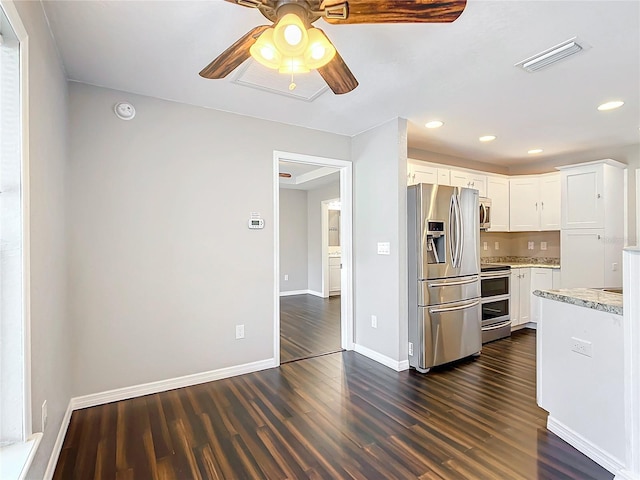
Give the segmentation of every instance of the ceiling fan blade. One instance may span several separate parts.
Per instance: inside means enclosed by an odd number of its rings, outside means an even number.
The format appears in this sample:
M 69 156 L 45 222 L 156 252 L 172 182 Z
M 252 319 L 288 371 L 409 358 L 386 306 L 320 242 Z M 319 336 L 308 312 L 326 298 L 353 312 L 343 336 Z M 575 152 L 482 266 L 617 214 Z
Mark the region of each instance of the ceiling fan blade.
M 200 72 L 200 76 L 210 79 L 219 79 L 225 77 L 250 57 L 250 48 L 256 41 L 260 34 L 264 32 L 269 26 L 263 25 L 254 28 L 238 40 L 215 59 Z
M 263 5 L 262 1 L 260 0 L 225 0 L 225 1 L 247 7 L 252 8 L 258 8 Z
M 334 24 L 390 23 L 450 23 L 457 19 L 463 11 L 466 5 L 466 0 L 348 0 L 348 15 L 346 19 L 326 17 L 325 21 Z M 326 0 L 322 6 L 326 7 L 342 3 L 343 0 Z
M 336 51 L 334 58 L 326 65 L 317 69 L 318 72 L 322 77 L 334 93 L 338 95 L 347 93 L 353 90 L 358 86 L 358 82 L 338 52 Z

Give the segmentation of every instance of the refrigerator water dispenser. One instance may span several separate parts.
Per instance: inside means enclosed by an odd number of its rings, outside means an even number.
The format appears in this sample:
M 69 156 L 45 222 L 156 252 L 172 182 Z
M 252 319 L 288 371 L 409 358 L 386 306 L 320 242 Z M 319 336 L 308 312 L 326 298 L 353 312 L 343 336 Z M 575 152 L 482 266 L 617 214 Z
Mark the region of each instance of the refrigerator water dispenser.
M 440 221 L 428 221 L 427 224 L 426 246 L 427 261 L 429 264 L 446 263 L 446 238 L 444 232 L 444 222 Z

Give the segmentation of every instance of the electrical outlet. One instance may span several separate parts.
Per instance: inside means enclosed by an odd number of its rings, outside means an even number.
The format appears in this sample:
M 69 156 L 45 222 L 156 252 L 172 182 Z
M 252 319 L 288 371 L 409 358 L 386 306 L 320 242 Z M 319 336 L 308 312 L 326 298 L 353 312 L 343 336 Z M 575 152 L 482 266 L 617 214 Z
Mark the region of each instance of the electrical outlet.
M 528 250 L 533 250 L 534 248 L 534 243 L 533 241 L 529 241 L 528 244 Z
M 413 343 L 411 342 L 409 342 L 408 353 L 409 356 L 413 356 Z
M 500 246 L 498 241 L 496 241 L 494 245 L 495 250 L 499 250 L 499 248 Z
M 377 316 L 375 315 L 371 315 L 371 324 L 372 328 L 377 328 Z
M 41 427 L 43 432 L 44 432 L 47 422 L 48 416 L 47 401 L 45 400 L 42 405 L 41 412 L 42 421 L 42 425 Z
M 618 269 L 618 264 L 617 262 L 613 262 L 612 265 L 612 271 L 617 271 Z
M 547 249 L 547 242 L 543 241 L 540 244 L 540 248 L 542 251 L 546 251 Z
M 244 338 L 245 333 L 244 332 L 244 325 L 236 325 L 236 339 L 240 339 Z
M 575 352 L 588 357 L 592 357 L 592 344 L 591 342 L 574 337 L 571 337 L 571 350 Z
M 486 242 L 483 242 L 483 250 L 486 251 L 488 250 L 488 242 L 484 241 Z
M 289 279 L 289 278 L 288 274 L 285 274 L 284 277 L 284 281 L 288 281 Z

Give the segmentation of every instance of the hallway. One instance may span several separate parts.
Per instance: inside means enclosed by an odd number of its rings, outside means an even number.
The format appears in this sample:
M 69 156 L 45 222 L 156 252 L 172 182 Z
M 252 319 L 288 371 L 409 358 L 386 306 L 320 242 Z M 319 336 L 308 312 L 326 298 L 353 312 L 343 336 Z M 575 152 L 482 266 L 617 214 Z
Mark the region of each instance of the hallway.
M 311 295 L 304 295 L 286 296 L 280 298 L 280 333 L 281 337 L 280 360 L 284 363 L 334 352 L 341 350 L 340 319 L 340 311 L 341 303 L 340 296 L 333 296 L 326 299 Z

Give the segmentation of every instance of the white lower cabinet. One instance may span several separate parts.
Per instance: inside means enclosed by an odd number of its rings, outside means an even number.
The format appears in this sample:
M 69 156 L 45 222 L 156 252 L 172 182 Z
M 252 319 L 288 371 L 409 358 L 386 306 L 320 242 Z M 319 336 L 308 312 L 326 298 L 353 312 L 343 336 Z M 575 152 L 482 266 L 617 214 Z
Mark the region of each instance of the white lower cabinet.
M 330 295 L 335 294 L 339 294 L 341 289 L 341 257 L 329 257 L 329 291 Z
M 533 296 L 533 291 L 538 290 L 549 290 L 553 288 L 553 270 L 546 268 L 530 268 L 530 288 L 531 310 L 530 322 L 538 323 L 539 315 L 538 303 Z
M 511 274 L 510 285 L 511 297 L 510 312 L 512 324 L 512 328 L 528 323 L 530 321 L 531 287 L 530 268 L 511 268 Z
M 616 285 L 605 285 L 605 250 L 604 229 L 573 229 L 561 231 L 561 252 L 562 276 L 562 288 L 569 288 L 584 287 L 591 288 L 601 288 L 607 286 L 618 286 Z

